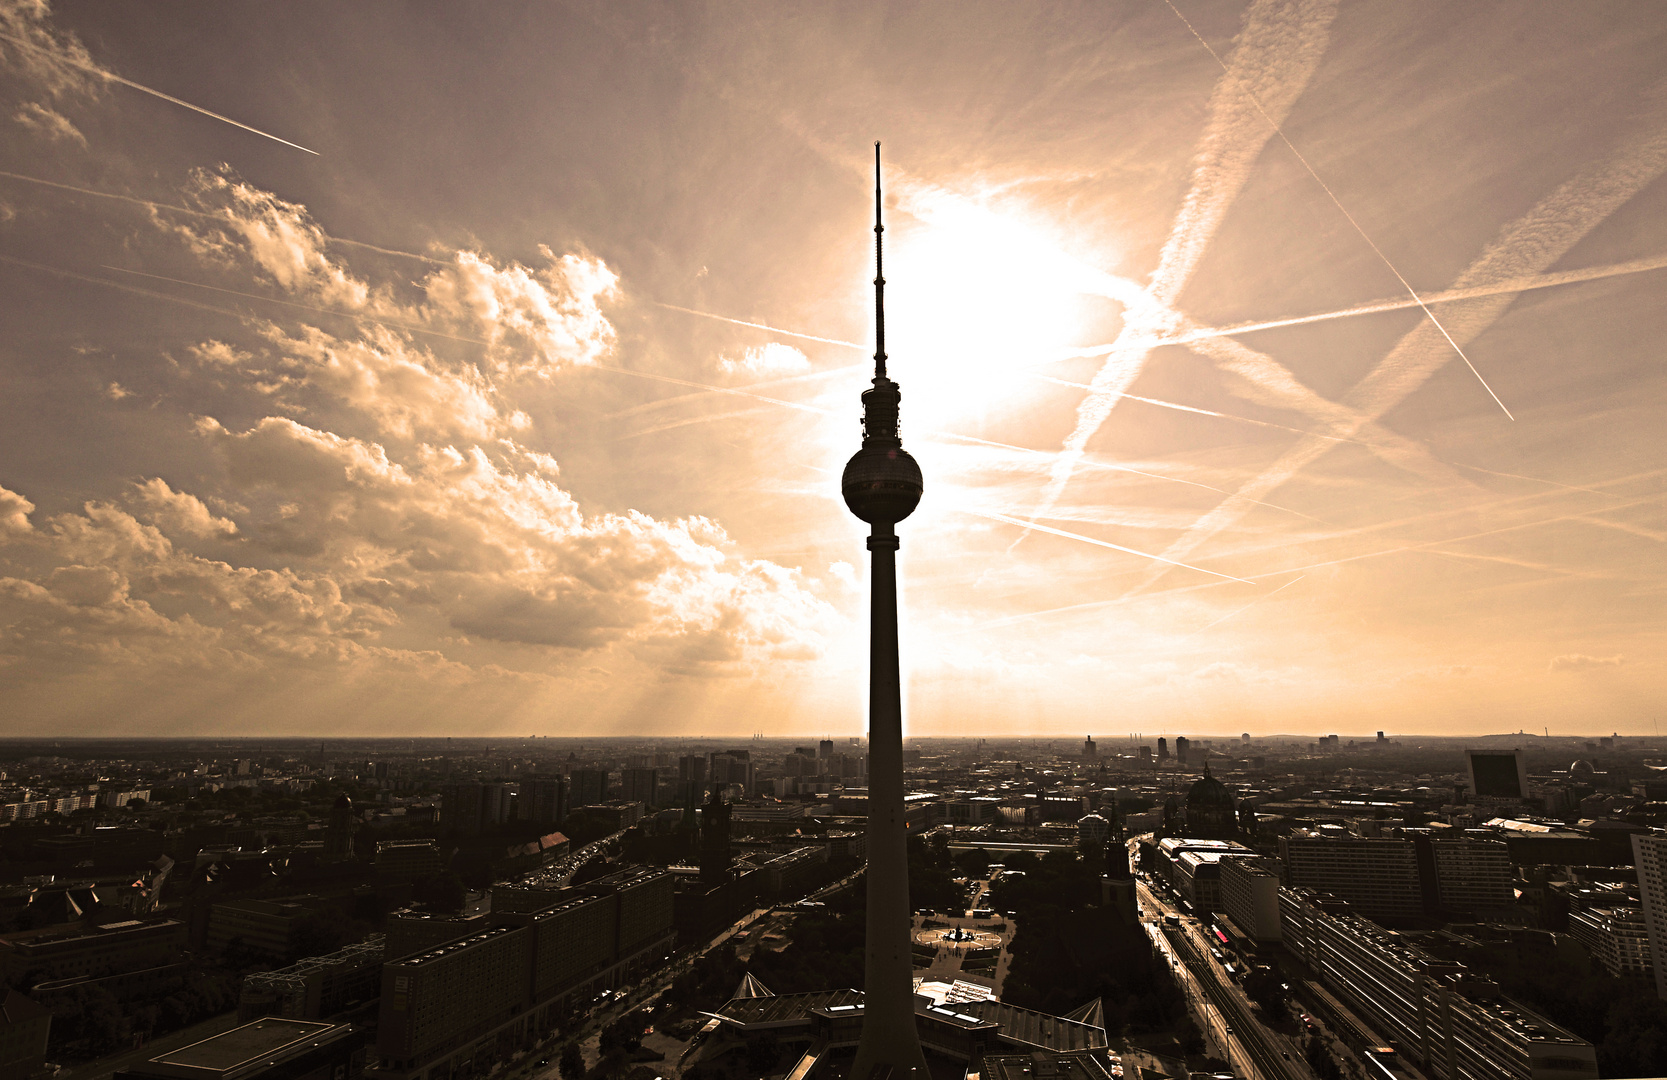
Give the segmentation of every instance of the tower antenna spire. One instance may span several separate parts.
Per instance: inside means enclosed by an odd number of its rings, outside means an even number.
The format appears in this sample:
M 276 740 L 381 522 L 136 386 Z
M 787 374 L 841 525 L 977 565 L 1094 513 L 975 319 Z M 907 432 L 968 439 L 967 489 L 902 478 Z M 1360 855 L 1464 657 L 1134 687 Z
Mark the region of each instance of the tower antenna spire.
M 883 274 L 883 200 L 881 186 L 881 142 L 875 141 L 875 232 L 876 276 L 874 280 L 876 313 L 876 351 L 874 355 L 876 370 L 876 379 L 886 379 L 884 290 L 885 280 Z

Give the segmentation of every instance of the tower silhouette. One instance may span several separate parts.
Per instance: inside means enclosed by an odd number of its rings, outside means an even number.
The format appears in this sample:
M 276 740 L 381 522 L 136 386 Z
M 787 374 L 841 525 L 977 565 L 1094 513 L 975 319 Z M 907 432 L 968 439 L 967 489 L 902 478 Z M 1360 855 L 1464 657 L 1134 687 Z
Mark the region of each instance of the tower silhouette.
M 850 1080 L 925 1080 L 927 1070 L 916 1026 L 912 981 L 907 855 L 904 816 L 895 556 L 900 544 L 894 527 L 915 509 L 923 492 L 922 474 L 915 460 L 902 448 L 898 425 L 901 389 L 887 377 L 884 331 L 883 227 L 879 143 L 875 142 L 876 266 L 875 289 L 876 329 L 875 378 L 863 395 L 863 445 L 843 469 L 842 493 L 850 512 L 873 527 L 866 543 L 871 555 L 871 604 L 867 906 L 864 1021 Z

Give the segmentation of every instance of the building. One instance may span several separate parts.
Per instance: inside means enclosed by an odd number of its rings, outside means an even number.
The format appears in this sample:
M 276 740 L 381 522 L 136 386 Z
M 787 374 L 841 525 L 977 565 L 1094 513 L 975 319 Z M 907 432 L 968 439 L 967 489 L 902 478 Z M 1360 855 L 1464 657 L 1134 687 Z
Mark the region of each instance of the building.
M 584 768 L 572 770 L 569 775 L 569 806 L 588 806 L 602 804 L 608 799 L 609 774 L 606 770 Z
M 186 924 L 170 919 L 150 920 L 124 920 L 98 926 L 82 923 L 54 927 L 47 930 L 16 933 L 0 940 L 0 981 L 13 982 L 27 974 L 36 982 L 97 978 L 174 964 L 187 944 Z
M 473 781 L 443 785 L 442 790 L 441 817 L 442 828 L 446 833 L 469 836 L 479 835 L 507 821 L 512 803 L 509 787 L 502 783 L 485 783 Z
M 1424 911 L 1424 901 L 1413 840 L 1364 838 L 1345 833 L 1298 830 L 1279 840 L 1280 859 L 1284 870 L 1284 885 L 1310 888 L 1342 898 L 1363 915 L 1373 918 L 1415 918 Z
M 563 776 L 537 774 L 523 777 L 520 786 L 518 809 L 520 818 L 544 825 L 559 826 L 565 822 L 569 805 L 567 780 Z
M 1287 946 L 1302 941 L 1301 955 L 1323 984 L 1400 1053 L 1414 1060 L 1434 1080 L 1591 1080 L 1598 1076 L 1594 1046 L 1517 1002 L 1499 995 L 1495 985 L 1471 974 L 1463 963 L 1424 949 L 1416 937 L 1403 936 L 1329 904 L 1317 904 L 1315 896 L 1282 889 L 1282 910 L 1290 910 L 1301 921 L 1283 927 Z
M 350 1024 L 333 1024 L 274 1017 L 263 1018 L 115 1072 L 113 1080 L 349 1080 L 362 1075 L 365 1055 L 363 1038 Z
M 1498 839 L 1466 835 L 1457 837 L 1433 839 L 1428 842 L 1429 856 L 1426 864 L 1421 837 L 1414 842 L 1419 845 L 1420 869 L 1427 879 L 1433 876 L 1436 907 L 1444 911 L 1474 914 L 1507 909 L 1513 904 L 1514 870 L 1507 845 Z M 1426 900 L 1430 899 L 1426 886 Z
M 1221 860 L 1219 878 L 1220 901 L 1217 910 L 1227 916 L 1241 932 L 1257 942 L 1277 942 L 1281 940 L 1278 865 L 1271 860 L 1247 857 Z
M 426 839 L 378 841 L 373 865 L 379 874 L 396 878 L 421 878 L 440 873 L 445 867 L 445 862 L 436 842 Z
M 1650 978 L 1653 973 L 1648 926 L 1641 908 L 1628 906 L 1592 907 L 1569 912 L 1569 933 L 1587 947 L 1593 959 L 1614 977 Z
M 1189 787 L 1186 802 L 1185 835 L 1190 838 L 1232 840 L 1239 836 L 1236 802 L 1226 785 L 1213 776 L 1206 760 L 1202 777 Z M 1183 740 L 1177 739 L 1178 761 L 1184 763 L 1181 744 Z
M 1097 747 L 1091 735 L 1085 737 L 1082 752 L 1083 760 L 1091 762 L 1097 760 Z
M 49 1041 L 52 1016 L 51 1011 L 16 990 L 8 989 L 0 999 L 0 1076 L 24 1078 L 32 1075 L 44 1065 Z
M 1529 794 L 1529 785 L 1522 751 L 1516 748 L 1508 751 L 1478 750 L 1467 748 L 1465 752 L 1471 792 L 1474 796 L 1485 798 L 1526 799 Z
M 1177 736 L 1174 742 L 1175 759 L 1178 766 L 1186 766 L 1188 759 L 1188 753 L 1190 742 L 1185 736 Z
M 288 960 L 296 955 L 296 933 L 301 924 L 317 913 L 318 907 L 311 896 L 269 900 L 253 899 L 228 901 L 214 904 L 210 911 L 207 936 L 209 948 L 220 953 L 235 943 L 248 950 L 275 959 Z
M 1667 834 L 1635 834 L 1631 839 L 1640 893 L 1642 913 L 1646 925 L 1658 995 L 1667 1001 Z
M 1077 820 L 1077 839 L 1079 846 L 1090 844 L 1104 845 L 1111 832 L 1111 823 L 1100 814 L 1091 812 Z
M 246 975 L 242 981 L 238 1006 L 239 1018 L 248 1021 L 264 1016 L 276 1016 L 317 1021 L 378 997 L 381 985 L 381 970 L 385 956 L 385 938 L 379 933 L 328 955 L 306 958 L 289 967 Z
M 383 965 L 377 1048 L 380 1067 L 393 1080 L 428 1080 L 484 1073 L 536 1038 L 553 1031 L 558 1022 L 599 990 L 615 988 L 639 977 L 668 954 L 673 943 L 673 881 L 663 870 L 638 869 L 602 878 L 574 890 L 506 890 L 505 903 L 462 936 L 447 938 L 430 947 L 390 960 Z M 439 931 L 457 929 L 456 921 Z
M 1237 851 L 1199 851 L 1189 850 L 1181 853 L 1174 859 L 1173 874 L 1176 886 L 1200 914 L 1219 910 L 1221 902 L 1220 884 L 1224 863 L 1248 857 L 1248 853 Z
M 622 774 L 622 800 L 641 803 L 648 807 L 656 807 L 660 805 L 659 784 L 660 779 L 658 771 L 653 768 L 626 768 Z

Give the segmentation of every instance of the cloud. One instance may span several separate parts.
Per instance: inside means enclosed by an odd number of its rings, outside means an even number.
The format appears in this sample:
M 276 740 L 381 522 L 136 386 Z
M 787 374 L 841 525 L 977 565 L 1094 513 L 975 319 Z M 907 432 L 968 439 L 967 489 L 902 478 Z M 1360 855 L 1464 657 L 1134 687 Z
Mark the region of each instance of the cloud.
M 85 137 L 66 117 L 49 107 L 33 102 L 28 102 L 21 106 L 13 116 L 15 121 L 31 131 L 52 141 L 72 141 L 84 147 L 88 144 Z
M 1557 656 L 1551 659 L 1548 666 L 1549 671 L 1570 671 L 1589 670 L 1598 668 L 1623 666 L 1625 660 L 1623 656 L 1597 657 L 1576 653 Z
M 234 521 L 214 515 L 202 501 L 192 495 L 175 491 L 159 477 L 135 484 L 134 502 L 143 509 L 147 517 L 167 535 L 202 540 L 228 540 L 237 536 L 238 528 Z
M 344 340 L 307 325 L 291 336 L 274 326 L 265 334 L 278 353 L 272 372 L 293 386 L 313 386 L 371 417 L 384 434 L 400 437 L 488 439 L 526 428 L 531 422 L 524 412 L 502 407 L 492 386 L 473 364 L 462 363 L 449 370 L 429 352 L 414 345 L 408 338 L 386 327 L 367 327 L 358 340 Z M 247 355 L 236 363 L 246 371 L 260 370 Z M 208 356 L 216 360 L 221 354 L 211 351 Z
M 328 305 L 354 310 L 363 309 L 370 295 L 369 287 L 326 253 L 328 238 L 302 205 L 287 202 L 242 181 L 224 165 L 217 171 L 194 169 L 186 193 L 191 204 L 208 217 L 170 223 L 163 227 L 187 239 L 196 254 L 228 266 L 248 262 L 262 276 L 286 291 Z
M 74 35 L 57 33 L 46 25 L 51 13 L 50 4 L 44 0 L 0 0 L 0 55 L 5 57 L 7 66 L 38 90 L 56 98 L 74 95 L 93 97 L 102 89 L 103 81 L 98 75 L 104 70 L 94 63 L 89 53 Z
M 809 369 L 810 362 L 807 356 L 797 348 L 777 342 L 772 342 L 765 345 L 747 348 L 740 358 L 723 357 L 720 361 L 720 369 L 726 374 L 732 375 L 741 374 L 754 377 L 763 377 L 801 372 Z
M 489 368 L 499 374 L 550 374 L 565 367 L 597 363 L 614 348 L 615 331 L 598 304 L 618 295 L 618 277 L 599 259 L 571 253 L 558 257 L 547 247 L 539 246 L 547 265 L 535 270 L 513 261 L 501 267 L 483 253 L 456 251 L 451 264 L 433 271 L 421 282 L 426 297 L 414 317 L 483 343 Z

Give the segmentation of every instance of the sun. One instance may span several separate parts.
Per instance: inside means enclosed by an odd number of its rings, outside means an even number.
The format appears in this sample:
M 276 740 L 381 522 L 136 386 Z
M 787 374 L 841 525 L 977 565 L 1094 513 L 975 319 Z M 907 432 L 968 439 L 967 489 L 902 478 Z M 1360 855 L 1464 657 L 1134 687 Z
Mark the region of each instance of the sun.
M 999 211 L 958 195 L 936 190 L 908 196 L 887 232 L 887 346 L 907 391 L 909 422 L 935 426 L 988 418 L 1021 397 L 1030 397 L 1044 386 L 1034 377 L 1037 367 L 1050 364 L 1083 338 L 1094 308 L 1131 294 L 1133 287 L 1070 257 L 1042 225 L 1020 211 Z

